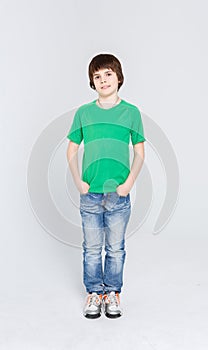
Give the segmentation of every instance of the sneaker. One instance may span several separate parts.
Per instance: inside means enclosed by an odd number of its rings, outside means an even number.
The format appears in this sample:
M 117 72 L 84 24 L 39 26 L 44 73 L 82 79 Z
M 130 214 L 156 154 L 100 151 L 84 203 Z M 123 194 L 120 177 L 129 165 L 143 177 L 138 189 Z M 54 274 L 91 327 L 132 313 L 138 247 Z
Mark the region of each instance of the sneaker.
M 106 317 L 111 318 L 117 318 L 121 316 L 122 314 L 122 310 L 120 306 L 120 297 L 118 292 L 111 291 L 110 293 L 104 294 L 103 299 L 103 306 Z
M 99 294 L 99 295 L 95 292 L 91 293 L 89 293 L 86 299 L 86 301 L 83 312 L 84 316 L 91 319 L 97 318 L 101 316 L 102 304 L 102 294 Z

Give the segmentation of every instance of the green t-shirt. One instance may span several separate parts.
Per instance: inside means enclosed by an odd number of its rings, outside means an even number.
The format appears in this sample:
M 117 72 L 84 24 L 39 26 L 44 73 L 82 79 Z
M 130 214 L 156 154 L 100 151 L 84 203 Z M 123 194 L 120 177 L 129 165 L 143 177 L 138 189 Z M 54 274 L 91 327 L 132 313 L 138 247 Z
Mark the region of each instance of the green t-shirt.
M 122 99 L 120 103 L 108 109 L 103 109 L 96 104 L 96 100 L 85 104 L 79 107 L 75 113 L 72 125 L 68 134 L 67 138 L 79 145 L 83 139 L 84 145 L 84 152 L 82 162 L 82 180 L 86 182 L 90 185 L 89 192 L 102 193 L 115 192 L 118 185 L 124 183 L 130 172 L 129 149 L 129 144 L 130 138 L 133 145 L 137 143 L 145 141 L 140 111 L 136 106 Z

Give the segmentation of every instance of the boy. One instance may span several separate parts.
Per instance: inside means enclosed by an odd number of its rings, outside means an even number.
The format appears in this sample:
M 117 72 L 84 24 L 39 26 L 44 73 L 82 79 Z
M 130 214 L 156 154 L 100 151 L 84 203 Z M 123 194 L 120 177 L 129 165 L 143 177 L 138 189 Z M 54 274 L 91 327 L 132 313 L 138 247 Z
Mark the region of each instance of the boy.
M 80 214 L 82 219 L 83 241 L 83 281 L 88 293 L 84 307 L 83 313 L 86 318 L 99 318 L 103 307 L 105 315 L 110 318 L 116 318 L 122 316 L 122 310 L 120 306 L 120 295 L 123 282 L 123 270 L 126 253 L 125 248 L 125 234 L 131 211 L 130 192 L 135 180 L 139 173 L 144 159 L 144 142 L 143 127 L 140 113 L 137 107 L 120 98 L 118 92 L 123 83 L 124 79 L 120 62 L 116 57 L 110 54 L 99 54 L 91 60 L 88 70 L 90 87 L 98 92 L 98 98 L 79 107 L 75 114 L 71 128 L 67 136 L 70 141 L 67 151 L 69 166 L 76 186 L 80 194 Z M 80 177 L 77 154 L 79 146 L 82 140 L 84 141 L 84 152 L 82 164 L 82 176 Z M 130 137 L 134 150 L 134 156 L 130 171 L 129 162 L 129 143 Z M 103 242 L 105 247 L 104 270 L 102 264 L 102 252 Z

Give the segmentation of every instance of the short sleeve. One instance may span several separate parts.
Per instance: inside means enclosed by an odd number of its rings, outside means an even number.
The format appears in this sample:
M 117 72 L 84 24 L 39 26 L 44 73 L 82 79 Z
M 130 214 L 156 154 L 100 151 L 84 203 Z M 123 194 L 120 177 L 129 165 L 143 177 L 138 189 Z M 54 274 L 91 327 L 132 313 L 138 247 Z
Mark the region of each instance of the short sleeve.
M 141 114 L 138 108 L 136 108 L 132 114 L 131 134 L 131 140 L 133 145 L 137 144 L 137 143 L 146 141 L 145 137 L 144 136 L 144 132 L 143 125 L 142 121 Z
M 80 144 L 83 138 L 82 125 L 81 123 L 80 112 L 81 111 L 77 110 L 74 116 L 74 118 L 71 127 L 67 136 L 67 138 L 74 142 L 78 144 Z

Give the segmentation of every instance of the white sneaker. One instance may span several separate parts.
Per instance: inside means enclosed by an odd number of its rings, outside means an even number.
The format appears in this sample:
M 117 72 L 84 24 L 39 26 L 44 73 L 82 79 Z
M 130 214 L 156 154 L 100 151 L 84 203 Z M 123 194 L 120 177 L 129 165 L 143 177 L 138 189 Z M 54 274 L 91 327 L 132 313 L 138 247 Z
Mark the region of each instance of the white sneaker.
M 92 319 L 97 318 L 101 316 L 102 304 L 102 294 L 99 294 L 99 295 L 95 292 L 91 293 L 89 293 L 86 299 L 85 305 L 83 311 L 83 313 L 86 318 L 90 318 Z
M 120 306 L 120 296 L 118 292 L 115 292 L 113 291 L 103 295 L 103 306 L 106 317 L 111 318 L 117 318 L 121 316 L 122 316 L 122 310 Z

